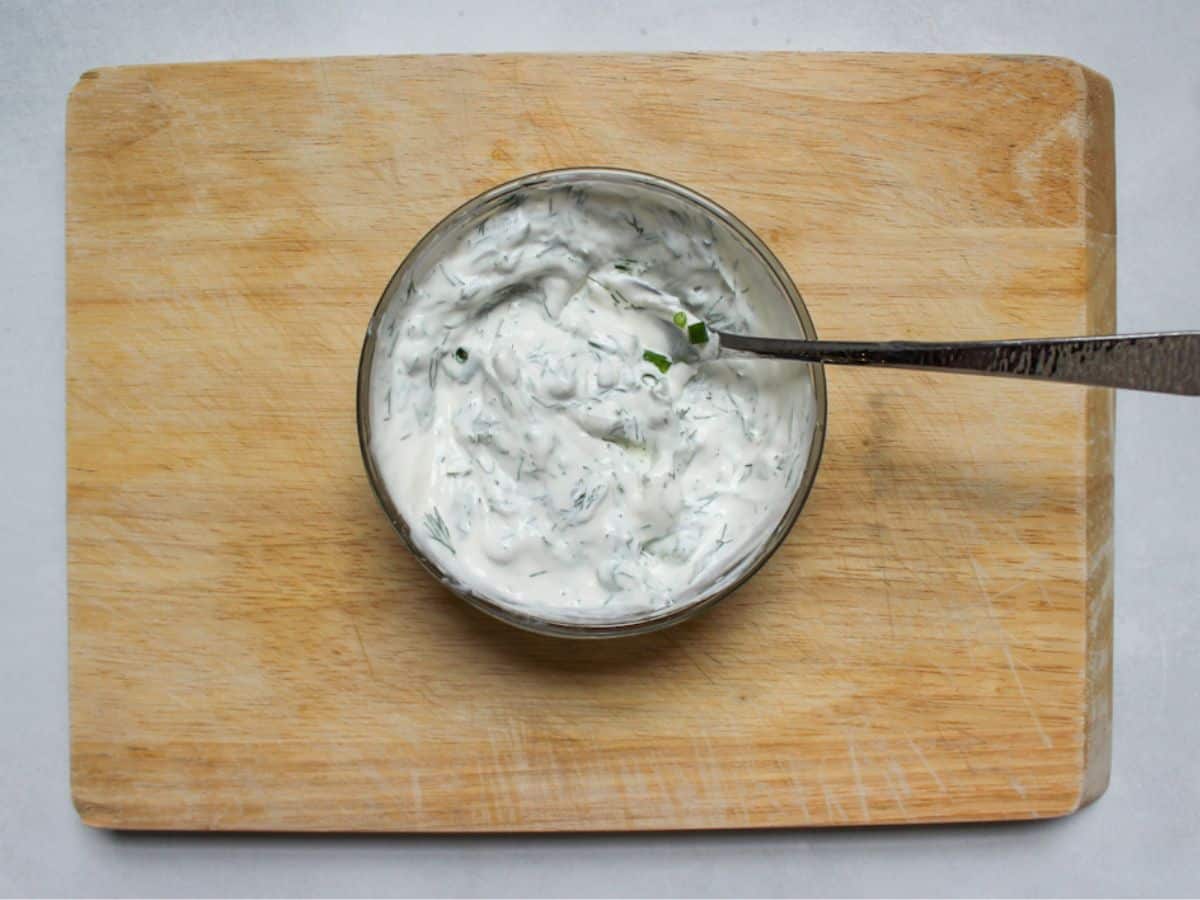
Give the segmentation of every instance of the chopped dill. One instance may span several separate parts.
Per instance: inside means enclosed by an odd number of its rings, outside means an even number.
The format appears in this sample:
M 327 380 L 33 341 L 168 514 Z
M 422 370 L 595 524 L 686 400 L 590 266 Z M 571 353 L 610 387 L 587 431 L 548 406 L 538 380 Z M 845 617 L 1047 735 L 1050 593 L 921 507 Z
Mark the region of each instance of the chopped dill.
M 637 306 L 630 301 L 615 288 L 607 288 L 614 301 L 618 305 L 630 308 L 642 308 Z
M 640 309 L 644 308 L 630 301 L 616 289 L 609 286 L 589 275 L 586 279 L 592 283 L 608 292 L 612 300 L 617 306 L 634 309 Z
M 435 507 L 432 513 L 426 514 L 424 521 L 426 529 L 433 540 L 441 544 L 452 554 L 456 555 L 456 551 L 452 545 L 448 528 L 438 509 Z
M 727 544 L 731 543 L 731 539 L 726 539 L 728 529 L 728 525 L 726 522 L 723 526 L 721 534 L 717 540 L 716 545 L 715 552 L 718 552 Z

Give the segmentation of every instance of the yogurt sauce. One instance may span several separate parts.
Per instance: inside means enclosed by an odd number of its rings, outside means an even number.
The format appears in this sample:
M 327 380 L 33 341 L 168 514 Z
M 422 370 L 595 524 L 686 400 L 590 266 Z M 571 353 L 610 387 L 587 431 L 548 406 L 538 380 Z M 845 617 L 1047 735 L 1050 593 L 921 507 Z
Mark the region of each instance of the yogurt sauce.
M 528 187 L 451 234 L 434 240 L 399 280 L 381 318 L 372 372 L 371 451 L 381 477 L 420 550 L 463 587 L 523 614 L 555 622 L 605 624 L 649 616 L 703 599 L 736 575 L 785 514 L 806 465 L 814 426 L 814 391 L 806 366 L 783 361 L 716 358 L 715 343 L 689 345 L 688 326 L 784 336 L 803 336 L 797 317 L 759 258 L 749 253 L 729 226 L 670 193 L 598 179 L 580 184 Z

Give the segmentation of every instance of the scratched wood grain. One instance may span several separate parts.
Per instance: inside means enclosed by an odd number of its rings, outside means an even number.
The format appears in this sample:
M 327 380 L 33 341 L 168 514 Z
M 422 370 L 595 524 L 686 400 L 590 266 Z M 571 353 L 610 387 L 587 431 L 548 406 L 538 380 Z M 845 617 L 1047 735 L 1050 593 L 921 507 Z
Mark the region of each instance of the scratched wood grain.
M 364 328 L 377 295 L 407 249 L 450 208 L 503 179 L 545 168 L 592 163 L 640 168 L 689 184 L 736 212 L 772 246 L 803 290 L 822 336 L 833 338 L 999 338 L 1106 331 L 1114 325 L 1113 114 L 1109 83 L 1074 63 L 1052 58 L 773 54 L 767 55 L 406 57 L 101 69 L 83 74 L 68 105 L 68 500 L 72 791 L 85 822 L 115 828 L 366 830 L 644 829 L 917 822 L 1057 816 L 1101 794 L 1109 771 L 1113 399 L 1107 391 L 932 374 L 829 370 L 829 439 L 815 491 L 784 548 L 750 585 L 697 621 L 642 639 L 582 644 L 529 636 L 484 618 L 437 588 L 393 536 L 364 479 L 354 428 L 355 369 Z

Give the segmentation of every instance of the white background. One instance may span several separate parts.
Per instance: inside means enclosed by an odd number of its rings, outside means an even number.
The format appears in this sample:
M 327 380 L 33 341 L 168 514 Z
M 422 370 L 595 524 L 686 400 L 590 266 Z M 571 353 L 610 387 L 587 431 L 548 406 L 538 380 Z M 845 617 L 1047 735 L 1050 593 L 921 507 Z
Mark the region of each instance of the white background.
M 1200 400 L 1124 394 L 1118 402 L 1115 733 L 1112 787 L 1098 804 L 1069 819 L 1037 824 L 851 831 L 528 837 L 272 837 L 109 834 L 80 826 L 69 801 L 66 670 L 64 391 L 64 112 L 67 93 L 83 70 L 105 65 L 260 57 L 472 51 L 771 49 L 1038 53 L 1071 56 L 1110 77 L 1117 97 L 1120 327 L 1126 331 L 1200 326 L 1200 4 L 1046 2 L 872 3 L 742 2 L 471 2 L 467 0 L 342 4 L 330 0 L 65 3 L 0 0 L 0 518 L 0 893 L 83 895 L 554 894 L 1196 894 L 1200 886 Z

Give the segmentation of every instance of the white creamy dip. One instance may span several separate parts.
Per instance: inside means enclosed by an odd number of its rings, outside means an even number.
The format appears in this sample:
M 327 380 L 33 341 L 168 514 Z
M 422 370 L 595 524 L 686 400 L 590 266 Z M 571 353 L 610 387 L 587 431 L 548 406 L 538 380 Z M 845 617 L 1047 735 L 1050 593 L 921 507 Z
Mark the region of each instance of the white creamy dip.
M 687 326 L 780 336 L 803 336 L 797 316 L 763 264 L 725 223 L 671 193 L 597 179 L 569 186 L 534 185 L 484 211 L 455 232 L 428 242 L 397 281 L 380 317 L 371 377 L 371 453 L 387 490 L 421 551 L 461 586 L 521 613 L 556 622 L 598 624 L 623 622 L 699 601 L 736 576 L 785 515 L 806 466 L 814 427 L 814 390 L 806 365 L 781 361 L 715 358 L 715 343 L 689 345 Z

